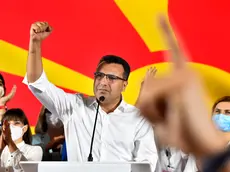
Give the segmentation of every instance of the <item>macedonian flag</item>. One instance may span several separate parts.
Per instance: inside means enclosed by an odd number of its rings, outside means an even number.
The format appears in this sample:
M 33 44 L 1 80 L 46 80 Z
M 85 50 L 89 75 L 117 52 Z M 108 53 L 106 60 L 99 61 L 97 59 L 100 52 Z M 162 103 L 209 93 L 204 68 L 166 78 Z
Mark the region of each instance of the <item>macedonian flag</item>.
M 230 26 L 229 22 L 230 14 L 230 0 L 224 0 L 219 1 L 213 0 L 140 0 L 82 0 L 48 1 L 42 0 L 38 1 L 22 0 L 7 0 L 1 2 L 0 15 L 0 71 L 5 78 L 8 92 L 15 83 L 18 88 L 15 96 L 8 105 L 10 107 L 19 107 L 23 109 L 28 117 L 32 126 L 35 125 L 41 105 L 24 84 L 22 84 L 22 80 L 26 72 L 26 65 L 30 26 L 33 22 L 40 21 L 47 21 L 53 26 L 54 30 L 52 34 L 43 43 L 42 50 L 44 69 L 48 77 L 51 82 L 69 92 L 79 92 L 88 95 L 93 95 L 93 73 L 98 62 L 101 57 L 106 54 L 115 54 L 121 56 L 129 62 L 132 71 L 127 89 L 124 95 L 124 99 L 129 103 L 133 104 L 137 97 L 141 82 L 147 68 L 155 65 L 158 69 L 158 76 L 168 71 L 168 65 L 163 56 L 167 48 L 162 40 L 161 35 L 156 22 L 156 14 L 162 13 L 168 16 L 168 20 L 171 25 L 172 31 L 176 30 L 175 37 L 179 33 L 187 51 L 191 56 L 192 62 L 189 63 L 200 73 L 203 78 L 208 91 L 213 101 L 220 96 L 230 95 L 230 75 L 229 54 Z

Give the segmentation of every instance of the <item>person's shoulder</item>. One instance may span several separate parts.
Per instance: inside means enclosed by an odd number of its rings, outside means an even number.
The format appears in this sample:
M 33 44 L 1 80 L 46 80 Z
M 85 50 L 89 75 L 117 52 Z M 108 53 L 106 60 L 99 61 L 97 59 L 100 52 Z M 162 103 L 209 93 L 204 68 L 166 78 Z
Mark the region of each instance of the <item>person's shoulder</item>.
M 128 103 L 124 100 L 123 99 L 120 106 L 124 109 L 124 112 L 128 113 L 132 113 L 138 116 L 140 116 L 140 110 L 136 107 L 133 105 Z
M 38 146 L 26 144 L 25 143 L 24 148 L 20 149 L 21 153 L 22 151 L 25 157 L 26 157 L 28 161 L 41 161 L 42 159 L 43 154 L 43 150 L 41 146 Z
M 133 105 L 125 102 L 126 101 L 122 101 L 122 108 L 124 109 L 124 113 L 132 116 L 133 120 L 136 121 L 137 125 L 138 124 L 148 123 L 146 124 L 150 123 L 143 117 L 145 116 L 142 116 L 140 109 L 139 109 Z
M 122 101 L 125 113 L 130 113 L 134 116 L 136 121 L 137 121 L 138 125 L 142 126 L 144 125 L 148 126 L 152 126 L 152 125 L 141 113 L 140 109 L 139 109 L 135 106 L 131 104 L 127 103 L 124 100 Z
M 39 152 L 43 152 L 42 148 L 40 147 L 42 146 L 34 145 L 25 144 L 26 150 L 30 151 Z
M 36 144 L 41 142 L 41 134 L 36 134 L 32 135 L 32 145 Z
M 3 156 L 4 153 L 10 150 L 7 148 L 9 147 L 5 146 L 2 151 L 1 157 L 2 156 Z
M 95 96 L 88 96 L 84 94 L 80 93 L 68 93 L 68 95 L 70 98 L 71 105 L 72 103 L 75 107 L 75 105 L 82 107 L 80 106 L 84 106 L 83 105 L 88 107 L 89 106 L 94 104 L 95 102 L 96 104 L 96 100 Z

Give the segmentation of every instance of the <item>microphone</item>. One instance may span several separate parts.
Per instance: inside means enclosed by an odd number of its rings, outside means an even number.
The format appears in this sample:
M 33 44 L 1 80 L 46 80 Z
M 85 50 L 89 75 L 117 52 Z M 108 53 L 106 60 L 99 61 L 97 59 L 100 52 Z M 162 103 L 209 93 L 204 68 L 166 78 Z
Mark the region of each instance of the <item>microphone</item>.
M 98 105 L 97 106 L 95 120 L 93 130 L 92 136 L 91 140 L 90 151 L 88 158 L 88 161 L 93 161 L 92 151 L 93 145 L 94 137 L 96 126 L 97 120 L 99 109 L 100 102 L 102 102 L 106 99 L 105 98 L 104 96 L 100 96 L 98 101 L 98 99 L 97 98 Z

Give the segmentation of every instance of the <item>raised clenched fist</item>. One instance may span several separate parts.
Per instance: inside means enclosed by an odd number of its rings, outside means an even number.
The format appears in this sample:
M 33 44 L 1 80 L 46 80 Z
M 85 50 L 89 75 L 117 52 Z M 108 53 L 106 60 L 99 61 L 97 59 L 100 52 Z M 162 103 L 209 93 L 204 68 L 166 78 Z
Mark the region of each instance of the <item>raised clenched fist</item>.
M 45 39 L 45 38 L 49 36 L 52 30 L 52 27 L 46 22 L 36 22 L 32 24 L 30 30 L 30 36 L 31 40 L 36 41 L 41 41 Z

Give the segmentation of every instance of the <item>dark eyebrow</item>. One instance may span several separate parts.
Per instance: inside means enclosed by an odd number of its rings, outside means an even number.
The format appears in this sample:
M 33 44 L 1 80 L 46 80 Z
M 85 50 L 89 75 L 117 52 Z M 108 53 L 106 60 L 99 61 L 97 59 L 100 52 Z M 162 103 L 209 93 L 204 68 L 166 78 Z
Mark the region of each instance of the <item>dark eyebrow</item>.
M 18 124 L 24 124 L 20 121 L 16 121 L 13 123 Z

